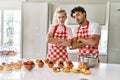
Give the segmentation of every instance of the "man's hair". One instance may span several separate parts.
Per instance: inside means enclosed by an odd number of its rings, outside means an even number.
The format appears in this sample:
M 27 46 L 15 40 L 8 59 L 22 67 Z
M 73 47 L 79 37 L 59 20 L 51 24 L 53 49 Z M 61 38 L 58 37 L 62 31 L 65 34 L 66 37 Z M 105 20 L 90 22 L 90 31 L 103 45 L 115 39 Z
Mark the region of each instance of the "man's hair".
M 76 7 L 71 10 L 71 17 L 73 17 L 73 13 L 77 12 L 81 12 L 86 14 L 86 12 L 84 8 L 80 6 Z M 86 18 L 86 15 L 85 16 Z

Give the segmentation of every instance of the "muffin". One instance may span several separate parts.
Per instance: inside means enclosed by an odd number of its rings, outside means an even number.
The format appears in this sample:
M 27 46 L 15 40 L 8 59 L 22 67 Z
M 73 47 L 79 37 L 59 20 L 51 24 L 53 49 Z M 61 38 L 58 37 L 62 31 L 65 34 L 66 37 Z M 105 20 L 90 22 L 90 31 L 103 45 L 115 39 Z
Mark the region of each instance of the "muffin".
M 13 66 L 15 69 L 21 69 L 21 65 L 17 63 L 14 63 Z
M 60 72 L 60 67 L 54 67 L 52 68 L 53 72 Z
M 1 64 L 0 66 L 0 70 L 3 70 L 4 68 Z
M 63 62 L 59 62 L 58 65 L 61 69 L 62 68 L 64 67 L 64 63 Z
M 57 60 L 54 58 L 52 58 L 51 61 L 55 64 Z
M 5 68 L 6 71 L 11 71 L 12 70 L 12 66 L 10 65 L 6 65 Z
M 72 62 L 70 63 L 66 66 L 70 69 L 72 69 L 74 66 Z
M 41 59 L 38 63 L 38 67 L 40 67 L 40 68 L 44 66 L 44 63 Z
M 45 63 L 48 63 L 49 61 L 48 57 L 47 59 L 46 57 L 44 60 Z
M 48 62 L 48 67 L 51 68 L 54 66 L 53 62 L 51 61 Z
M 66 62 L 67 66 L 68 65 L 73 62 L 69 59 L 67 59 Z

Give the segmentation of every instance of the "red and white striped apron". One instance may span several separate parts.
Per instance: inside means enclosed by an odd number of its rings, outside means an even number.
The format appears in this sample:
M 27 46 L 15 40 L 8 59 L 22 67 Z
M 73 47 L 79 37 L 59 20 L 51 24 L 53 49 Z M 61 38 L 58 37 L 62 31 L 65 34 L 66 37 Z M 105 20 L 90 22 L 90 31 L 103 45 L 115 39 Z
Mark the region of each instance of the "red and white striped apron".
M 86 46 L 79 48 L 79 54 L 77 59 L 79 60 L 80 55 L 83 54 L 84 55 L 85 54 L 89 54 L 96 55 L 96 57 L 99 53 L 98 48 L 98 46 L 94 46 L 86 45 Z M 87 20 L 87 27 L 81 27 L 83 28 L 80 27 L 78 28 L 77 35 L 78 38 L 89 38 L 90 37 L 88 28 L 89 26 L 89 22 Z
M 58 59 L 56 60 L 63 59 L 65 61 L 67 59 L 68 59 L 67 47 L 65 46 L 60 46 L 53 44 L 52 43 L 49 47 L 47 58 L 48 56 L 48 59 L 52 59 L 53 58 Z M 66 27 L 64 25 L 64 31 L 60 32 L 57 32 L 58 25 L 57 27 L 56 25 L 53 31 L 53 34 L 54 38 L 63 39 L 67 39 L 66 31 Z

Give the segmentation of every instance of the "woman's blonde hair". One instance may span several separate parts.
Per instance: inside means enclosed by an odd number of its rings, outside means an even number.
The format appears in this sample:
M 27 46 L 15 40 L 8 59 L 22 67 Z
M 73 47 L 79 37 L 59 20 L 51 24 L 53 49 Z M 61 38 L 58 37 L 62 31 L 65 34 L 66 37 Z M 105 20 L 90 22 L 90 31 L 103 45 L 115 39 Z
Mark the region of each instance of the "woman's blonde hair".
M 66 11 L 62 8 L 57 8 L 54 13 L 52 23 L 52 25 L 56 26 L 54 25 L 58 25 L 58 22 L 56 18 L 58 13 L 65 13 L 66 18 L 67 16 L 67 15 Z

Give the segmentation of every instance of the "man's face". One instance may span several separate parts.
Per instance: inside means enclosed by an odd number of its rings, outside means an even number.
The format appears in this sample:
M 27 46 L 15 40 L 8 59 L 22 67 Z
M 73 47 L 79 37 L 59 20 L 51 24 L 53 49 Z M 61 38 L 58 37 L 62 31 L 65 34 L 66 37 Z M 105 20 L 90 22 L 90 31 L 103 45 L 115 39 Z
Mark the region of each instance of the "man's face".
M 73 17 L 75 21 L 79 24 L 82 24 L 85 18 L 85 13 L 83 13 L 78 11 L 74 13 L 73 12 Z

